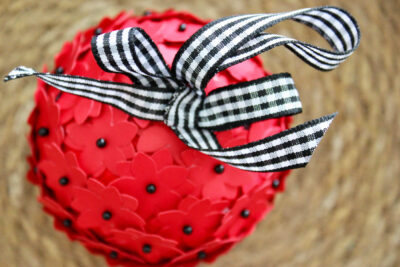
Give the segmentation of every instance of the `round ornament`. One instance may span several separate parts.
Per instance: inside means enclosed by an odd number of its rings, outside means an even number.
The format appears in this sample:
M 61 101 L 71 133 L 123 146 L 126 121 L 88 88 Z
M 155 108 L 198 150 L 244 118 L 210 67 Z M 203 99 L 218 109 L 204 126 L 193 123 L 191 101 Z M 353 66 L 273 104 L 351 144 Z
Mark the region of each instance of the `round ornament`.
M 32 130 L 30 137 L 32 155 L 29 160 L 32 167 L 28 178 L 42 189 L 40 198 L 45 210 L 55 218 L 55 227 L 67 233 L 70 238 L 79 241 L 91 252 L 104 255 L 109 264 L 125 264 L 129 266 L 146 266 L 150 264 L 174 266 L 193 266 L 200 261 L 210 262 L 253 231 L 255 226 L 272 208 L 275 194 L 284 190 L 284 181 L 289 171 L 263 173 L 250 172 L 233 167 L 187 146 L 164 123 L 146 120 L 131 116 L 112 106 L 79 96 L 63 92 L 39 80 L 35 96 L 36 105 L 29 119 Z M 123 12 L 114 18 L 105 18 L 97 26 L 77 34 L 71 42 L 67 42 L 55 59 L 54 73 L 74 75 L 117 82 L 130 82 L 126 75 L 104 72 L 98 65 L 90 49 L 90 43 L 93 36 L 130 27 L 139 27 L 145 30 L 157 46 L 169 67 L 175 55 L 184 42 L 207 22 L 188 13 L 171 11 L 161 13 L 152 12 L 142 16 L 136 16 Z M 287 129 L 292 118 L 288 116 L 258 122 L 215 133 L 222 147 L 236 146 L 259 140 Z M 218 88 L 252 80 L 269 75 L 263 68 L 259 57 L 254 57 L 218 73 L 206 86 L 207 94 Z

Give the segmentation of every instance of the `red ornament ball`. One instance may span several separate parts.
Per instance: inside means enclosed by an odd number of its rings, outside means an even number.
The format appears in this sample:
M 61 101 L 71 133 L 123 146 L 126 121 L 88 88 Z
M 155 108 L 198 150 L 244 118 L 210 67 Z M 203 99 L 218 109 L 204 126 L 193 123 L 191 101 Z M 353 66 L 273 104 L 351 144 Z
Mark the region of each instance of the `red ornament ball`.
M 67 233 L 71 239 L 80 241 L 89 251 L 104 255 L 110 265 L 137 266 L 194 266 L 201 261 L 211 262 L 217 257 L 253 231 L 256 224 L 271 210 L 275 194 L 283 189 L 284 180 L 290 171 L 265 173 L 247 172 L 228 165 L 188 147 L 164 123 L 138 119 L 108 105 L 78 96 L 66 93 L 39 81 L 35 97 L 36 105 L 29 119 L 32 130 L 29 136 L 32 154 L 29 160 L 32 167 L 27 177 L 41 188 L 40 200 L 46 212 L 54 216 L 56 228 Z M 187 13 L 169 10 L 163 13 L 152 12 L 142 17 L 123 12 L 113 19 L 105 18 L 95 27 L 77 34 L 72 42 L 67 42 L 55 59 L 55 72 L 118 82 L 131 82 L 125 75 L 105 72 L 97 64 L 89 47 L 92 36 L 128 27 L 139 27 L 144 29 L 154 41 L 169 65 L 180 47 L 189 37 L 207 22 Z M 291 117 L 263 121 L 215 134 L 223 147 L 235 146 L 258 140 L 277 133 L 288 128 Z M 207 93 L 220 87 L 255 79 L 268 75 L 263 69 L 259 58 L 255 57 L 218 73 L 205 88 Z

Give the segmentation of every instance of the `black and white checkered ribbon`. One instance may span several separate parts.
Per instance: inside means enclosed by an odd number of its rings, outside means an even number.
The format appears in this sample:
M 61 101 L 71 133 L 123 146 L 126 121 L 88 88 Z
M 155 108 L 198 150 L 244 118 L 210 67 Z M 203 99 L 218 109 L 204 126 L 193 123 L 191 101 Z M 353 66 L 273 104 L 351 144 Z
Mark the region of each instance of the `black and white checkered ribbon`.
M 213 21 L 200 29 L 185 42 L 175 57 L 170 70 L 157 47 L 145 31 L 139 28 L 128 28 L 92 37 L 92 51 L 97 62 L 104 71 L 124 74 L 130 77 L 133 85 L 60 74 L 40 73 L 23 66 L 18 67 L 5 76 L 5 81 L 22 77 L 34 75 L 51 85 L 63 91 L 92 99 L 115 106 L 133 116 L 148 120 L 163 121 L 176 132 L 179 138 L 189 146 L 222 161 L 241 169 L 260 172 L 276 171 L 303 167 L 308 163 L 313 152 L 336 114 L 325 116 L 255 142 L 231 148 L 221 148 L 213 132 L 229 129 L 262 120 L 301 113 L 301 104 L 298 93 L 290 75 L 286 73 L 276 74 L 251 81 L 219 88 L 206 96 L 203 90 L 211 78 L 218 72 L 240 62 L 280 45 L 287 47 L 307 63 L 320 70 L 331 70 L 346 59 L 359 45 L 360 33 L 355 20 L 345 11 L 336 7 L 321 7 L 274 14 L 259 14 L 232 16 Z M 333 49 L 327 50 L 281 35 L 267 33 L 263 31 L 281 21 L 291 19 L 313 28 L 327 40 Z

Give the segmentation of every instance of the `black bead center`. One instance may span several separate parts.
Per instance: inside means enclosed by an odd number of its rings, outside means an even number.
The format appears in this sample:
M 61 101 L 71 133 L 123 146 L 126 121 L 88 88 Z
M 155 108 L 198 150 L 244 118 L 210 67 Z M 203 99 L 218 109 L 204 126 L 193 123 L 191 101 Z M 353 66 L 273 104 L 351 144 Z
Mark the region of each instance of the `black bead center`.
M 152 14 L 151 11 L 147 11 L 149 10 L 145 11 L 144 11 L 143 15 L 146 16 L 148 16 Z
M 37 133 L 38 133 L 39 136 L 44 137 L 49 135 L 49 129 L 44 127 L 40 127 L 42 128 L 39 128 Z
M 199 251 L 197 254 L 197 258 L 200 259 L 205 259 L 207 255 L 204 251 Z
M 188 235 L 192 234 L 193 230 L 193 228 L 191 226 L 187 225 L 186 224 L 183 228 L 183 230 L 184 234 Z
M 112 217 L 112 213 L 109 211 L 104 211 L 102 215 L 102 218 L 105 220 L 110 220 Z
M 273 179 L 272 186 L 272 187 L 276 189 L 277 188 L 280 186 L 280 180 L 279 179 L 275 179 L 274 181 Z
M 187 27 L 188 26 L 184 23 L 180 24 L 178 31 L 179 30 L 181 32 L 185 31 Z
M 71 227 L 72 223 L 73 222 L 69 219 L 64 219 L 62 222 L 65 228 L 66 227 L 68 228 Z
M 59 179 L 59 184 L 62 186 L 66 186 L 69 182 L 69 181 L 68 177 L 64 176 Z
M 118 257 L 118 253 L 116 251 L 112 251 L 109 253 L 109 257 L 112 259 L 116 259 Z
M 250 215 L 250 211 L 247 209 L 243 209 L 240 214 L 241 217 L 244 218 L 248 218 Z
M 219 164 L 214 167 L 214 171 L 219 174 L 222 174 L 224 171 L 224 165 L 220 164 Z
M 63 74 L 64 72 L 64 68 L 60 66 L 58 68 L 57 66 L 55 73 L 58 74 Z
M 95 35 L 100 35 L 102 32 L 102 28 L 98 27 L 100 28 L 96 28 L 94 32 Z
M 143 244 L 142 251 L 147 254 L 151 252 L 152 248 L 151 245 L 147 244 L 145 244 L 144 246 Z
M 104 148 L 107 144 L 106 140 L 103 138 L 99 138 L 96 142 L 97 147 L 102 148 Z
M 151 194 L 155 193 L 157 189 L 155 185 L 153 184 L 148 184 L 146 188 L 146 191 L 150 194 Z

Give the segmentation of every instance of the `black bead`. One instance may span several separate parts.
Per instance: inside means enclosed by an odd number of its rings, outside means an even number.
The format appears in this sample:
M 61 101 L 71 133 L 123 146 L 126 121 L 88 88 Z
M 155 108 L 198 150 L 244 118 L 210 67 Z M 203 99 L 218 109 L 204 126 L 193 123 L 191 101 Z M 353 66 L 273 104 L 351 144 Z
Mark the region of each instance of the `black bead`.
M 244 218 L 248 218 L 250 215 L 250 211 L 247 209 L 243 209 L 240 214 L 241 217 Z
M 99 138 L 96 142 L 97 147 L 102 148 L 104 148 L 105 147 L 107 143 L 105 139 L 103 138 Z
M 118 253 L 116 251 L 112 251 L 109 253 L 109 257 L 112 259 L 116 259 L 118 257 Z
M 58 74 L 63 74 L 64 72 L 64 68 L 60 66 L 58 68 L 57 66 L 55 73 Z
M 276 189 L 277 188 L 280 186 L 280 180 L 279 179 L 275 179 L 274 181 L 273 179 L 272 186 L 272 187 Z
M 147 244 L 145 244 L 144 246 L 143 244 L 142 251 L 147 254 L 151 252 L 152 248 L 151 245 Z
M 109 211 L 104 211 L 102 215 L 102 218 L 105 220 L 110 220 L 112 217 L 112 213 Z
M 186 224 L 183 228 L 183 230 L 184 234 L 188 235 L 192 234 L 193 230 L 191 226 L 187 225 Z
M 64 186 L 68 184 L 69 182 L 69 181 L 68 177 L 64 176 L 59 179 L 59 184 L 62 186 Z
M 181 32 L 185 31 L 187 27 L 188 26 L 184 23 L 180 24 L 178 31 L 179 30 Z
M 40 127 L 42 128 L 39 128 L 37 133 L 39 134 L 37 135 L 44 137 L 49 135 L 49 129 L 44 127 Z
M 149 12 L 148 10 L 143 13 L 144 16 L 148 16 L 152 14 L 150 10 Z
M 204 259 L 208 256 L 207 255 L 204 251 L 199 251 L 197 254 L 197 258 L 200 259 Z
M 73 222 L 69 219 L 64 219 L 62 222 L 65 228 L 66 227 L 68 228 L 71 227 L 72 223 Z
M 219 164 L 214 167 L 214 171 L 219 174 L 222 174 L 224 171 L 224 165 L 220 164 Z
M 95 29 L 94 33 L 95 35 L 99 35 L 102 34 L 102 28 L 99 27 Z
M 156 192 L 156 186 L 153 184 L 148 184 L 146 188 L 146 191 L 150 194 L 152 194 Z

